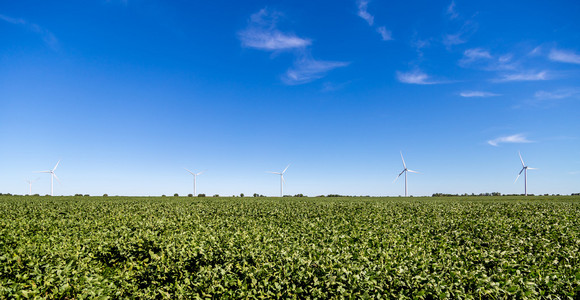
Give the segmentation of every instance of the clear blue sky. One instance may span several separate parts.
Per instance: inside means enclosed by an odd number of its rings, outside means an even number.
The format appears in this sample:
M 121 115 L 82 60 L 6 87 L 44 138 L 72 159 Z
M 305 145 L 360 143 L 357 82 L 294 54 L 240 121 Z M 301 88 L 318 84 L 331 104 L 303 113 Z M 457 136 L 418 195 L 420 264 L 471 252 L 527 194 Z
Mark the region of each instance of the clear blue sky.
M 23 194 L 29 189 L 25 179 L 41 178 L 33 184 L 33 193 L 50 193 L 50 176 L 31 172 L 50 169 L 61 159 L 56 173 L 63 183 L 55 185 L 55 194 L 164 195 L 192 193 L 192 177 L 182 168 L 206 172 L 198 178 L 198 192 L 212 195 L 253 194 L 278 195 L 280 178 L 265 171 L 282 171 L 287 164 L 285 194 L 401 195 L 404 181 L 392 182 L 402 167 L 398 151 L 403 151 L 409 168 L 422 173 L 409 175 L 409 194 L 502 192 L 523 194 L 523 181 L 513 182 L 521 166 L 517 153 L 520 149 L 527 165 L 540 169 L 529 171 L 529 193 L 580 193 L 580 2 L 576 1 L 286 1 L 172 1 L 145 0 L 33 1 L 0 1 L 0 192 Z

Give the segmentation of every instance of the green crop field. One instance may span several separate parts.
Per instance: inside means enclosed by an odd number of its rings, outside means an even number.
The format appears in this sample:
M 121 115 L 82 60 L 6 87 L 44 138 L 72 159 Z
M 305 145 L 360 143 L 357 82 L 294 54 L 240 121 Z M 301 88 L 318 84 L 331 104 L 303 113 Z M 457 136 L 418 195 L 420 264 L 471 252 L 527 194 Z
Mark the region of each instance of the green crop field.
M 0 298 L 172 298 L 428 298 L 543 298 L 580 299 L 580 196 L 545 197 L 363 198 L 212 198 L 62 197 L 0 196 Z

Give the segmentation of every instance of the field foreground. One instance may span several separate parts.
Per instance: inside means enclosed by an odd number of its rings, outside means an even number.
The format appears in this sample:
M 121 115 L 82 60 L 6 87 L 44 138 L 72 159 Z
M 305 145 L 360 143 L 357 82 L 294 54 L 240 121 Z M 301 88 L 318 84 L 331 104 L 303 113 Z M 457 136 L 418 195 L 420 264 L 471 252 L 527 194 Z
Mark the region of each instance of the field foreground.
M 546 297 L 580 299 L 580 196 L 551 197 L 353 198 L 228 198 L 31 197 L 0 196 L 0 298 L 126 298 L 263 298 L 542 298 Z

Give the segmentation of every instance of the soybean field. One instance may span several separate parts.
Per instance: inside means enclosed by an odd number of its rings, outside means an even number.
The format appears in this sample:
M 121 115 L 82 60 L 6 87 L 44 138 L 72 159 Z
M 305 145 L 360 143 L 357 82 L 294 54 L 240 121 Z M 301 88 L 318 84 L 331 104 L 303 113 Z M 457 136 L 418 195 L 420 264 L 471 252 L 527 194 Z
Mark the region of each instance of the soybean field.
M 580 196 L 409 198 L 373 198 L 365 197 L 331 198 L 201 198 L 175 197 L 70 197 L 0 196 L 0 298 L 117 299 L 276 298 L 325 299 L 331 298 L 416 299 L 449 298 L 486 299 L 529 298 L 580 299 Z

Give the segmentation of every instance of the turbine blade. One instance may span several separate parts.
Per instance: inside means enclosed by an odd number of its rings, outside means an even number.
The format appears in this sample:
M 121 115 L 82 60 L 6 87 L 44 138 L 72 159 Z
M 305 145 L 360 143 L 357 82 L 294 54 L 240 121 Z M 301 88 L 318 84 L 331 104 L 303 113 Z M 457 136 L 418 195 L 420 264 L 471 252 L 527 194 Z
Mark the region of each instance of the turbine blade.
M 266 171 L 266 173 L 277 174 L 278 175 L 282 175 L 282 173 L 276 172 Z
M 400 151 L 401 156 L 403 165 L 406 170 L 407 168 L 402 154 L 402 151 Z
M 195 174 L 191 171 L 185 168 L 184 167 L 185 170 L 193 175 Z
M 519 156 L 521 162 L 523 167 L 525 167 L 525 164 L 523 160 L 520 152 L 518 152 Z
M 514 182 L 515 184 L 519 178 L 521 174 L 521 171 L 520 174 L 518 174 Z
M 54 172 L 53 171 L 52 176 L 54 176 L 55 180 L 56 179 L 60 184 L 61 182 Z
M 289 163 L 286 168 L 282 171 L 282 174 L 284 174 L 290 165 Z
M 538 170 L 538 168 L 535 168 L 529 167 L 526 169 L 533 170 Z
M 527 168 L 523 167 L 525 168 L 522 168 L 518 175 L 522 175 L 520 174 Z
M 406 171 L 404 170 L 401 172 L 400 172 L 393 182 L 394 184 L 400 176 Z
M 60 162 L 60 159 L 52 170 L 53 171 L 57 168 Z
M 410 170 L 409 169 L 406 171 L 414 173 L 418 173 L 418 174 L 421 172 Z
M 51 173 L 51 171 L 34 171 L 34 173 Z
M 208 170 L 203 170 L 205 171 L 202 171 L 196 174 L 197 175 L 201 175 L 203 173 L 207 171 Z

